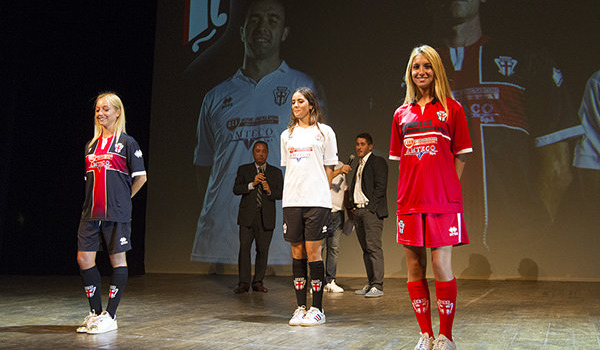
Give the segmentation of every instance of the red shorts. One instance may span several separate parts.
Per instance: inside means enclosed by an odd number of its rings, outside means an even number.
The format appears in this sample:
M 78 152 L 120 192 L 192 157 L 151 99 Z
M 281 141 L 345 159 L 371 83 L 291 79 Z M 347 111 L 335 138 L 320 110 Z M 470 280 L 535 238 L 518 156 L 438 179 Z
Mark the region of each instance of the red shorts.
M 397 242 L 404 245 L 410 246 L 434 248 L 437 247 L 462 245 L 469 243 L 464 219 L 462 213 L 418 213 L 414 214 L 405 214 L 397 216 Z

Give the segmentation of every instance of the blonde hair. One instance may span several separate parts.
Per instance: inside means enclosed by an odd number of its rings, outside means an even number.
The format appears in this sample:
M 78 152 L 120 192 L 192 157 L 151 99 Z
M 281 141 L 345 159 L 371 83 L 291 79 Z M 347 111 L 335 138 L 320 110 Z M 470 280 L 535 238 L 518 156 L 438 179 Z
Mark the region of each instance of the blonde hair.
M 414 58 L 419 55 L 422 55 L 431 63 L 434 74 L 433 81 L 433 89 L 432 94 L 442 105 L 445 111 L 447 111 L 447 105 L 446 98 L 454 99 L 450 86 L 441 58 L 435 49 L 427 45 L 421 45 L 414 48 L 411 53 L 406 69 L 405 80 L 407 88 L 404 103 L 411 103 L 415 100 L 418 100 L 422 97 L 420 91 L 412 80 L 412 66 Z
M 126 133 L 126 129 L 125 126 L 126 122 L 125 113 L 125 109 L 123 104 L 119 96 L 112 92 L 105 92 L 98 95 L 95 100 L 94 107 L 94 111 L 99 100 L 104 99 L 116 109 L 120 112 L 118 117 L 115 123 L 115 142 L 118 141 L 119 137 L 121 133 Z M 94 135 L 93 139 L 89 142 L 88 147 L 90 146 L 97 140 L 102 136 L 102 128 L 98 121 L 94 115 Z
M 294 91 L 293 95 L 297 93 L 301 93 L 305 97 L 311 108 L 309 111 L 310 115 L 309 121 L 309 125 L 317 124 L 317 127 L 323 136 L 324 135 L 317 123 L 325 123 L 323 114 L 319 106 L 318 100 L 314 91 L 307 87 L 299 87 Z M 290 121 L 288 124 L 289 134 L 290 138 L 294 129 L 298 124 L 298 120 L 291 111 L 290 117 Z

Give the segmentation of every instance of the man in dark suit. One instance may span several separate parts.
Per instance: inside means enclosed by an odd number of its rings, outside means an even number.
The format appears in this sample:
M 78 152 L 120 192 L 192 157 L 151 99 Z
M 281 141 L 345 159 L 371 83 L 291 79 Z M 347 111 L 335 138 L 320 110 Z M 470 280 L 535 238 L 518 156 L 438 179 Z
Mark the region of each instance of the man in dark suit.
M 283 177 L 281 170 L 266 163 L 268 155 L 268 144 L 262 141 L 258 141 L 254 144 L 252 152 L 255 162 L 239 166 L 233 190 L 235 195 L 243 195 L 240 203 L 238 217 L 240 248 L 238 257 L 239 275 L 239 285 L 234 289 L 234 293 L 239 294 L 247 292 L 252 284 L 253 291 L 266 293 L 268 289 L 264 287 L 263 282 L 267 266 L 269 248 L 275 225 L 275 201 L 282 199 Z M 255 274 L 251 284 L 251 247 L 254 240 L 256 245 Z
M 356 139 L 356 153 L 360 160 L 359 165 L 355 172 L 349 191 L 349 197 L 352 203 L 352 212 L 358 239 L 363 252 L 363 258 L 369 283 L 362 289 L 355 291 L 356 294 L 368 297 L 381 297 L 383 293 L 384 261 L 382 246 L 382 239 L 383 219 L 388 216 L 386 195 L 388 166 L 386 160 L 371 153 L 373 146 L 373 139 L 369 133 L 360 133 Z

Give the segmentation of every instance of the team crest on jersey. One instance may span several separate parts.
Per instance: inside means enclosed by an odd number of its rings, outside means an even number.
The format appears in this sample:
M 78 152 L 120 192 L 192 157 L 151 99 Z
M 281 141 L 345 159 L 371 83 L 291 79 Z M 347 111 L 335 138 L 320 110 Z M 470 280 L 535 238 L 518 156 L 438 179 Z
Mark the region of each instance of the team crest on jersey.
M 274 99 L 274 103 L 278 105 L 279 106 L 286 104 L 287 100 L 288 97 L 290 93 L 290 89 L 289 88 L 284 86 L 284 87 L 278 86 L 280 87 L 275 87 L 277 88 L 273 90 Z
M 119 290 L 115 285 L 111 285 L 109 291 L 109 298 L 112 299 L 116 296 Z
M 515 66 L 517 65 L 518 61 L 509 56 L 498 56 L 500 57 L 494 59 L 494 61 L 498 67 L 498 72 L 503 75 L 507 77 L 512 76 L 515 72 Z
M 115 151 L 116 153 L 120 153 L 120 152 L 124 147 L 125 146 L 121 143 L 117 143 L 115 146 Z
M 86 294 L 88 298 L 92 298 L 94 295 L 96 290 L 96 286 L 92 285 L 88 285 L 90 286 L 84 286 L 84 289 Z
M 303 290 L 306 284 L 306 279 L 303 277 L 296 277 L 298 278 L 294 278 L 294 288 L 297 290 Z
M 401 235 L 405 234 L 404 233 L 405 224 L 403 220 L 398 220 L 398 233 Z
M 311 282 L 312 290 L 315 292 L 320 292 L 322 289 L 322 281 L 320 280 L 312 280 Z
M 453 226 L 449 228 L 449 236 L 454 237 L 452 236 L 457 236 L 458 234 L 458 228 L 455 226 Z
M 562 85 L 563 81 L 563 77 L 561 72 L 558 68 L 554 67 L 553 68 L 553 80 L 556 86 L 559 87 Z
M 447 113 L 444 111 L 438 111 L 437 113 L 438 119 L 442 122 L 446 122 L 447 118 Z

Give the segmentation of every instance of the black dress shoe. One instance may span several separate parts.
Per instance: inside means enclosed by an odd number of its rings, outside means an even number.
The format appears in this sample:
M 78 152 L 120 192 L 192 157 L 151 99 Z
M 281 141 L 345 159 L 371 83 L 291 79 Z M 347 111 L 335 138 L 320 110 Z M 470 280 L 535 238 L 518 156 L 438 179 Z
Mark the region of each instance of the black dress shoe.
M 239 285 L 233 289 L 233 292 L 236 294 L 240 294 L 245 293 L 249 291 L 249 286 L 245 284 L 241 283 Z
M 262 283 L 256 283 L 258 284 L 253 284 L 252 288 L 254 292 L 260 292 L 267 293 L 268 291 L 269 290 L 265 287 L 264 287 Z

